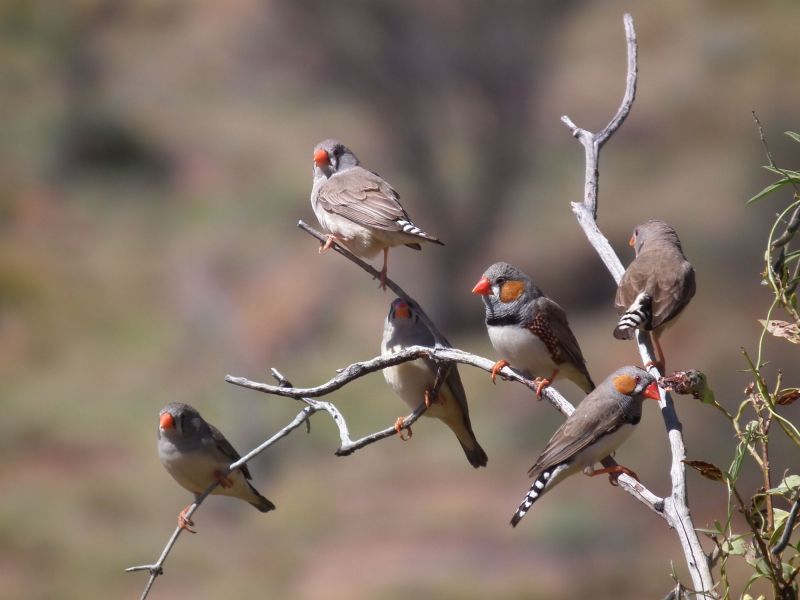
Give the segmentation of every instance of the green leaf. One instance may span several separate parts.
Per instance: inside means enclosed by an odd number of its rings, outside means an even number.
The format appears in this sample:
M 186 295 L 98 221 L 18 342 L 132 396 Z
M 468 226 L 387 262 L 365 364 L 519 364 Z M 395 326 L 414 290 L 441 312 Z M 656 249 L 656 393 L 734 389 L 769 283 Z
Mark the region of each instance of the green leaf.
M 793 179 L 800 179 L 800 172 L 793 170 L 773 167 L 768 165 L 764 166 L 766 170 L 778 175 L 784 178 Z
M 769 547 L 775 545 L 779 539 L 783 530 L 783 526 L 788 516 L 788 511 L 777 508 L 773 509 L 774 521 L 774 529 L 768 543 Z
M 769 185 L 748 200 L 747 200 L 746 204 L 748 205 L 755 202 L 779 189 L 790 183 L 792 180 L 787 178 L 783 178 L 777 182 Z M 800 183 L 799 179 L 796 183 Z
M 766 493 L 776 495 L 776 494 L 787 495 L 800 488 L 800 475 L 790 475 L 783 479 L 779 486 L 767 490 Z
M 786 131 L 785 134 L 786 135 L 796 142 L 800 143 L 800 134 L 790 131 Z
M 722 545 L 722 551 L 729 555 L 744 556 L 748 548 L 747 539 L 742 535 L 736 535 L 728 540 L 725 540 Z

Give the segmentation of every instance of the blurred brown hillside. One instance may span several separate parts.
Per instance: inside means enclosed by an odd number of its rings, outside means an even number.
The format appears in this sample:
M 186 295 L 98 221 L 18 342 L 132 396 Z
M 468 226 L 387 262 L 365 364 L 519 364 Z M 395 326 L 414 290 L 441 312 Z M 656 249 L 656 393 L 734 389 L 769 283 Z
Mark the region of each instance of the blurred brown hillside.
M 583 194 L 583 153 L 558 118 L 567 113 L 579 126 L 599 130 L 615 111 L 623 90 L 625 59 L 622 13 L 632 11 L 639 40 L 640 78 L 634 112 L 602 153 L 599 223 L 626 263 L 633 255 L 626 242 L 637 222 L 656 216 L 675 225 L 698 275 L 698 294 L 679 323 L 663 337 L 670 367 L 705 370 L 719 398 L 733 406 L 747 382 L 740 347 L 753 348 L 770 294 L 759 285 L 763 247 L 775 208 L 770 199 L 749 208 L 743 203 L 770 180 L 750 111 L 758 111 L 778 164 L 798 168 L 800 152 L 781 132 L 799 128 L 796 28 L 800 5 L 789 1 L 664 3 L 544 1 L 471 2 L 184 0 L 85 0 L 78 2 L 6 0 L 0 6 L 0 419 L 0 579 L 9 598 L 134 598 L 142 591 L 145 575 L 123 573 L 125 567 L 155 560 L 188 496 L 159 465 L 155 447 L 156 414 L 172 399 L 192 403 L 242 451 L 255 446 L 297 414 L 298 405 L 224 384 L 227 372 L 265 381 L 273 365 L 299 386 L 318 384 L 346 364 L 378 354 L 383 320 L 392 297 L 336 254 L 317 254 L 317 244 L 294 226 L 299 218 L 316 225 L 309 203 L 312 147 L 323 138 L 337 136 L 397 188 L 411 217 L 448 246 L 392 250 L 389 274 L 426 307 L 455 345 L 492 358 L 480 301 L 468 292 L 486 266 L 498 259 L 516 263 L 566 309 L 595 379 L 637 358 L 633 346 L 614 340 L 613 284 L 574 220 L 568 204 Z M 290 598 L 627 598 L 662 597 L 671 586 L 670 563 L 685 577 L 678 541 L 659 520 L 602 481 L 575 477 L 540 502 L 517 531 L 506 524 L 529 483 L 525 472 L 561 418 L 518 386 L 490 383 L 485 373 L 462 368 L 477 436 L 489 455 L 489 468 L 473 472 L 451 434 L 437 422 L 418 422 L 412 442 L 388 440 L 346 459 L 333 456 L 339 437 L 323 415 L 315 418 L 310 435 L 295 433 L 252 463 L 256 484 L 279 508 L 265 517 L 243 503 L 212 497 L 196 516 L 199 535 L 181 538 L 151 598 L 285 597 Z M 376 374 L 332 396 L 358 435 L 387 426 L 405 409 Z M 616 456 L 658 493 L 668 491 L 668 448 L 659 414 L 651 405 L 638 432 Z M 699 403 L 682 400 L 678 407 L 690 456 L 726 465 L 732 453 L 730 433 Z M 701 528 L 722 516 L 723 490 L 689 474 L 694 521 Z M 785 369 L 785 385 L 798 385 L 797 358 L 778 342 L 768 345 L 771 364 Z M 797 464 L 787 448 L 774 447 L 774 464 Z M 577 387 L 559 386 L 571 400 L 580 400 Z

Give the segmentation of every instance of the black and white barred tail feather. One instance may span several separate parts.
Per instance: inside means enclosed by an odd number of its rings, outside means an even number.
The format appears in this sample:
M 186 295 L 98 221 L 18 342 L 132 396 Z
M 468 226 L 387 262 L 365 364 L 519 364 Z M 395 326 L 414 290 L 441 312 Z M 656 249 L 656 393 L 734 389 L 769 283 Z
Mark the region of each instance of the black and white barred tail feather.
M 636 298 L 632 304 L 620 318 L 616 327 L 613 332 L 614 337 L 618 339 L 631 339 L 636 329 L 650 329 L 650 324 L 652 320 L 652 297 L 643 291 Z
M 439 239 L 426 233 L 410 221 L 403 219 L 399 219 L 395 222 L 401 227 L 403 232 L 407 234 L 419 237 L 428 241 L 442 245 L 445 245 Z M 406 245 L 413 247 L 410 243 Z
M 540 498 L 548 484 L 557 475 L 559 471 L 567 467 L 566 463 L 549 468 L 541 473 L 534 481 L 525 497 L 519 506 L 512 518 L 510 523 L 514 528 L 531 508 L 534 503 Z

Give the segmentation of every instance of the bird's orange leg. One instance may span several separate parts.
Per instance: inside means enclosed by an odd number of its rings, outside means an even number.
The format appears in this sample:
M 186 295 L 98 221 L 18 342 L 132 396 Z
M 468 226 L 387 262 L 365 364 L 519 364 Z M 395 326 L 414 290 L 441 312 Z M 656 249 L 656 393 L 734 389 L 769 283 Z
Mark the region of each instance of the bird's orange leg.
M 233 487 L 234 483 L 230 478 L 225 475 L 220 471 L 215 471 L 213 475 L 214 479 L 219 483 L 222 488 L 227 488 Z
M 426 389 L 424 397 L 426 408 L 430 408 L 432 404 L 438 404 L 445 405 L 445 400 L 440 391 L 434 398 L 433 395 L 433 390 L 429 389 Z
M 191 528 L 194 524 L 190 518 L 186 516 L 186 514 L 192 505 L 189 504 L 179 513 L 178 518 L 178 525 L 180 529 L 184 529 L 191 533 L 196 533 L 196 531 Z
M 665 374 L 665 357 L 662 349 L 660 343 L 660 335 L 654 333 L 650 335 L 653 343 L 656 355 L 656 360 L 648 362 L 645 366 L 645 368 L 649 368 L 650 366 L 654 366 L 658 369 L 660 373 Z
M 398 417 L 395 423 L 394 427 L 401 440 L 406 441 L 410 439 L 414 435 L 410 427 L 404 427 L 403 425 L 405 418 L 403 417 Z M 408 437 L 403 437 L 403 429 L 406 429 L 408 433 Z
M 636 473 L 630 469 L 621 465 L 616 465 L 611 467 L 607 467 L 595 470 L 588 473 L 589 476 L 595 476 L 603 474 L 609 474 L 609 483 L 614 486 L 618 486 L 617 480 L 621 474 L 625 474 L 631 477 L 637 481 L 640 481 Z
M 542 396 L 542 391 L 547 387 L 551 385 L 552 381 L 555 379 L 559 372 L 559 369 L 555 369 L 549 378 L 542 378 L 538 377 L 533 381 L 537 384 L 536 393 L 537 396 L 540 400 Z
M 385 291 L 386 289 L 386 281 L 388 269 L 388 256 L 389 248 L 383 248 L 383 266 L 380 272 L 380 284 L 379 288 Z
M 501 369 L 509 365 L 510 363 L 504 359 L 501 359 L 494 364 L 492 368 L 490 373 L 491 379 L 493 384 L 496 384 L 496 377 Z
M 322 253 L 329 249 L 335 242 L 340 242 L 341 240 L 332 234 L 328 234 L 325 243 L 320 245 L 318 253 Z

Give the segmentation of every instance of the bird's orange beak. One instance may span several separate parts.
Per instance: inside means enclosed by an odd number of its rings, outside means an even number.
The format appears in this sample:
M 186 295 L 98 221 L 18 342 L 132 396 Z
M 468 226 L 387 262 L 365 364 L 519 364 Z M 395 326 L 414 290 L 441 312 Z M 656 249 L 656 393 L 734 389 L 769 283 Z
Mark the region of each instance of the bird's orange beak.
M 314 152 L 314 161 L 316 165 L 320 167 L 327 166 L 329 163 L 329 156 L 327 151 L 323 149 L 319 149 Z
M 656 382 L 653 382 L 644 390 L 643 395 L 644 397 L 652 399 L 658 401 L 661 399 L 658 386 Z
M 174 419 L 170 413 L 166 412 L 160 416 L 160 428 L 163 430 L 170 429 L 174 427 Z
M 394 312 L 395 317 L 410 319 L 411 318 L 411 314 L 409 306 L 404 302 L 400 302 L 396 304 Z
M 632 235 L 630 239 L 629 240 L 629 245 L 630 247 L 634 247 L 635 245 L 635 235 Z
M 472 293 L 481 295 L 486 296 L 492 294 L 491 285 L 487 277 L 483 276 L 477 283 L 472 290 Z

